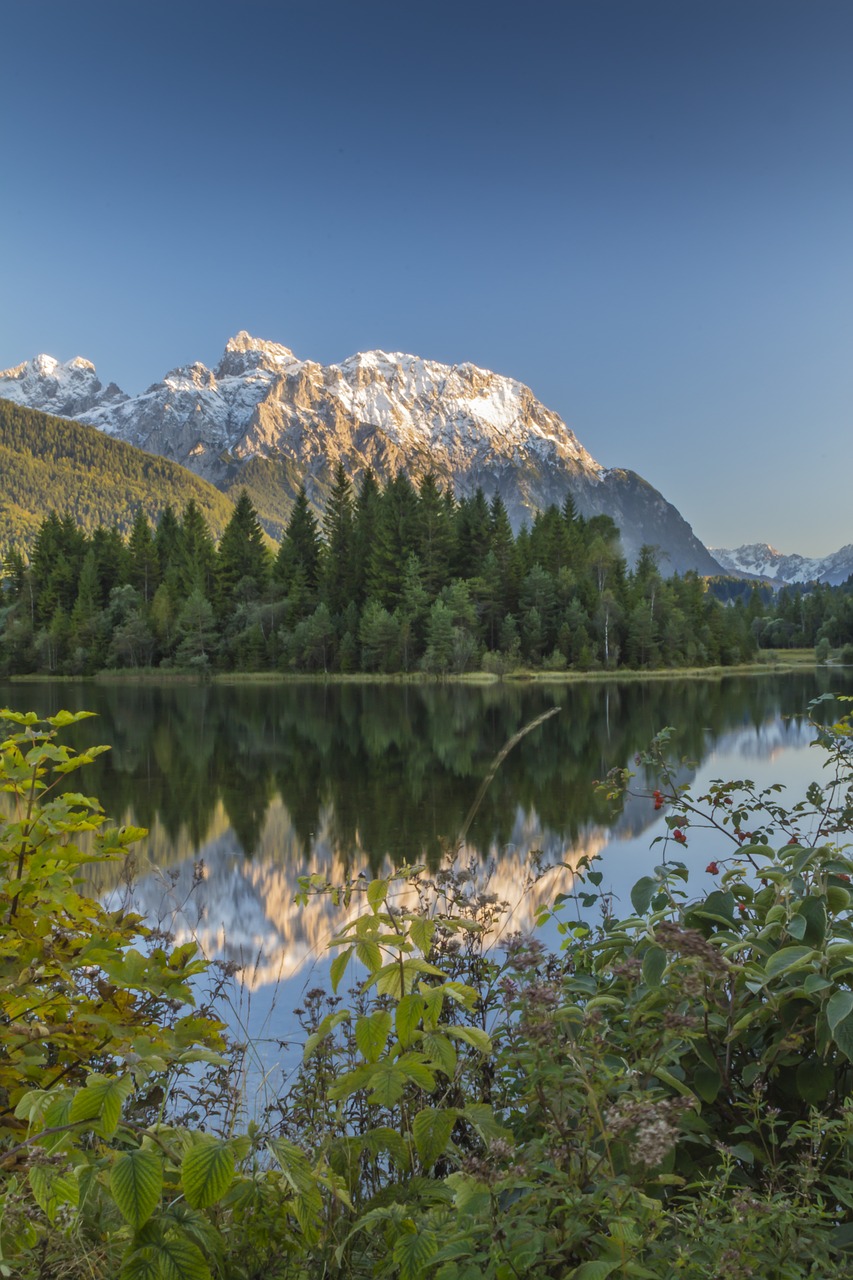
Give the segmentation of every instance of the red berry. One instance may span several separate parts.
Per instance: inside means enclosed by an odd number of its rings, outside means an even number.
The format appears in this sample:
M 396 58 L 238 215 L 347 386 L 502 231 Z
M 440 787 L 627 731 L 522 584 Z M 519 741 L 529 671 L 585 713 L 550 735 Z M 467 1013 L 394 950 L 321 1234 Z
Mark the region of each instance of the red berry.
M 716 876 L 719 872 L 719 868 L 716 861 L 711 861 L 706 868 L 706 872 Z
M 682 844 L 686 844 L 687 839 L 684 833 L 680 828 L 676 828 L 673 833 L 673 838 L 678 842 Z

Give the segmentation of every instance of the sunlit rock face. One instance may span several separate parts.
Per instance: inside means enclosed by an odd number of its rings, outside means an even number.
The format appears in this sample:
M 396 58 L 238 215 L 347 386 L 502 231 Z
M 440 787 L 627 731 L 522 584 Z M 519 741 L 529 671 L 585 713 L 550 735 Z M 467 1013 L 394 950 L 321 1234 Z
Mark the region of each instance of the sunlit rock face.
M 515 530 L 538 512 L 571 496 L 581 516 L 611 515 L 620 529 L 625 554 L 632 563 L 643 543 L 660 547 L 662 572 L 718 573 L 720 568 L 675 508 L 635 472 L 601 467 L 557 414 L 546 407 L 520 382 L 465 363 L 450 366 L 408 354 L 368 351 L 329 366 L 298 358 L 286 347 L 240 332 L 227 343 L 223 356 L 213 371 L 198 363 L 176 368 L 140 395 L 128 398 L 113 385 L 103 389 L 92 365 L 79 359 L 63 366 L 45 355 L 0 375 L 0 397 L 81 420 L 141 448 L 183 464 L 223 489 L 232 489 L 250 462 L 280 465 L 273 480 L 292 499 L 301 482 L 320 505 L 339 461 L 355 481 L 370 467 L 382 482 L 403 471 L 416 482 L 430 471 L 459 497 L 470 496 L 479 486 L 488 498 L 500 494 Z

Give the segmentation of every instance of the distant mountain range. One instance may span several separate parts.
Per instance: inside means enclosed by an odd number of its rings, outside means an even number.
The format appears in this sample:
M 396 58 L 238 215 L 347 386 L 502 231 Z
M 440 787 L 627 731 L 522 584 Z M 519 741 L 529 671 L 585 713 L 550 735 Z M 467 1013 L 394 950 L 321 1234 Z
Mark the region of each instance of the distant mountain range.
M 409 355 L 371 351 L 328 366 L 298 359 L 288 348 L 240 333 L 230 340 L 215 371 L 199 363 L 175 369 L 139 396 L 129 397 L 113 383 L 104 386 L 91 362 L 78 358 L 63 365 L 44 354 L 0 374 L 0 398 L 92 425 L 107 435 L 183 465 L 231 496 L 245 486 L 271 534 L 279 538 L 301 482 L 312 500 L 321 507 L 339 460 L 356 482 L 369 466 L 382 481 L 403 470 L 416 482 L 431 470 L 461 498 L 481 487 L 488 498 L 499 493 L 516 530 L 539 510 L 572 496 L 580 515 L 610 514 L 620 528 L 625 555 L 632 563 L 644 542 L 660 549 L 662 571 L 717 574 L 721 568 L 673 505 L 635 472 L 600 467 L 562 420 L 519 382 L 467 364 L 448 366 Z
M 776 585 L 816 582 L 838 585 L 846 581 L 853 573 L 853 544 L 849 544 L 832 554 L 822 558 L 807 558 L 796 554 L 784 555 L 767 543 L 740 546 L 734 550 L 712 549 L 711 553 L 727 573 L 735 576 L 756 578 Z

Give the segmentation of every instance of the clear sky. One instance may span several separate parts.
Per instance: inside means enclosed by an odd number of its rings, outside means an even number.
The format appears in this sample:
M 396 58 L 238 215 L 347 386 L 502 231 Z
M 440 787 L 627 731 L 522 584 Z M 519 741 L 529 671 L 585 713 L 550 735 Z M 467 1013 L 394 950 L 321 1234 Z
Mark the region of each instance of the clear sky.
M 101 376 L 134 393 L 192 359 L 215 364 L 228 337 L 242 328 L 325 363 L 377 346 L 452 362 L 470 361 L 521 380 L 564 419 L 601 464 L 635 469 L 674 502 L 709 546 L 768 540 L 785 552 L 821 555 L 853 541 L 853 9 L 852 0 L 396 0 L 143 0 L 29 0 L 3 5 L 0 27 L 0 369 L 42 352 L 93 359 Z

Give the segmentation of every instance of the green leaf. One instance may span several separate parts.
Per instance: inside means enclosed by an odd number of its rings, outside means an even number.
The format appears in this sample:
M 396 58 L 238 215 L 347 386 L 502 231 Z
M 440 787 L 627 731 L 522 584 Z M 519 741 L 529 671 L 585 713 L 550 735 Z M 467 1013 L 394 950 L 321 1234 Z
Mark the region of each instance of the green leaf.
M 786 927 L 788 934 L 798 940 L 802 940 L 805 936 L 807 926 L 807 922 L 805 916 L 795 913 L 787 923 Z
M 845 1018 L 837 1022 L 832 1034 L 836 1044 L 850 1061 L 853 1061 L 853 1013 Z
M 818 1104 L 825 1099 L 835 1083 L 835 1072 L 833 1068 L 817 1060 L 806 1060 L 799 1065 L 796 1074 L 796 1083 L 799 1094 L 802 1099 L 810 1104 Z
M 719 1070 L 700 1063 L 693 1073 L 693 1083 L 695 1091 L 703 1101 L 710 1104 L 715 1100 L 722 1084 L 722 1080 Z
M 308 1037 L 305 1044 L 303 1054 L 303 1061 L 307 1062 L 320 1043 L 325 1039 L 342 1023 L 349 1020 L 351 1016 L 350 1011 L 345 1009 L 336 1011 L 326 1015 L 315 1032 Z
M 425 1169 L 430 1169 L 445 1151 L 459 1112 L 452 1108 L 444 1110 L 430 1107 L 422 1110 L 414 1117 L 413 1130 L 416 1148 Z
M 380 879 L 370 881 L 367 887 L 367 899 L 370 906 L 375 910 L 384 903 L 387 897 L 388 889 L 388 880 Z
M 492 1049 L 492 1043 L 488 1034 L 480 1028 L 468 1027 L 451 1027 L 447 1026 L 447 1033 L 454 1038 L 461 1040 L 485 1055 L 491 1054 Z
M 361 963 L 372 972 L 378 970 L 382 965 L 382 955 L 380 947 L 375 941 L 364 939 L 357 942 L 356 947 L 356 956 Z
M 93 1074 L 87 1079 L 85 1087 L 77 1091 L 73 1099 L 70 1110 L 70 1122 L 96 1121 L 92 1127 L 104 1139 L 111 1137 L 119 1123 L 122 1104 L 132 1091 L 133 1085 L 132 1079 L 128 1076 L 121 1078 L 109 1077 Z
M 372 1063 L 377 1061 L 386 1045 L 392 1022 L 392 1016 L 389 1010 L 377 1010 L 371 1014 L 357 1018 L 355 1030 L 356 1045 L 366 1061 Z
M 223 1197 L 233 1179 L 235 1168 L 234 1156 L 229 1143 L 209 1135 L 201 1135 L 195 1144 L 187 1150 L 181 1163 L 181 1180 L 186 1200 L 193 1208 L 200 1209 L 208 1207 Z
M 330 970 L 330 979 L 333 991 L 337 992 L 339 985 L 353 952 L 354 947 L 350 946 L 336 956 L 331 965 Z
M 768 980 L 779 976 L 794 969 L 801 967 L 814 957 L 814 949 L 806 945 L 784 947 L 769 957 L 764 967 L 764 971 Z
M 164 1238 L 141 1252 L 151 1257 L 155 1263 L 158 1280 L 210 1280 L 210 1272 L 203 1256 L 197 1246 L 185 1239 L 170 1236 Z
M 818 947 L 823 943 L 827 929 L 827 914 L 825 902 L 818 897 L 812 896 L 802 900 L 797 909 L 797 916 L 805 920 L 806 926 L 804 941 L 811 946 Z
M 619 1259 L 604 1259 L 585 1262 L 567 1274 L 571 1280 L 606 1280 L 620 1265 Z
M 426 1057 L 449 1078 L 452 1079 L 455 1073 L 457 1062 L 457 1056 L 456 1051 L 449 1038 L 438 1031 L 424 1032 L 419 1041 L 419 1047 Z
M 424 1013 L 425 1003 L 424 998 L 418 993 L 412 993 L 403 997 L 397 1007 L 395 1015 L 395 1027 L 398 1038 L 403 1048 L 408 1048 L 412 1042 L 413 1034 L 417 1029 Z
M 653 897 L 659 888 L 659 883 L 654 877 L 643 877 L 632 887 L 630 895 L 632 905 L 637 915 L 644 915 L 648 909 Z
M 400 1280 L 417 1280 L 438 1250 L 438 1243 L 435 1233 L 429 1230 L 418 1230 L 412 1222 L 411 1228 L 399 1237 L 395 1243 L 393 1251 L 393 1258 L 399 1269 Z
M 386 1060 L 375 1066 L 371 1072 L 369 1083 L 372 1090 L 367 1099 L 368 1104 L 389 1107 L 398 1101 L 402 1095 L 405 1085 L 407 1076 L 398 1064 Z
M 830 1031 L 834 1035 L 836 1026 L 853 1012 L 853 992 L 845 990 L 837 990 L 826 1004 L 826 1015 Z
M 480 1135 L 487 1143 L 499 1138 L 508 1138 L 508 1132 L 497 1119 L 491 1106 L 484 1103 L 471 1103 L 464 1107 L 462 1116 L 471 1123 Z
M 79 1197 L 79 1185 L 76 1178 L 69 1172 L 43 1165 L 34 1165 L 29 1168 L 28 1177 L 36 1201 L 50 1222 L 54 1221 L 59 1207 L 64 1204 L 78 1205 Z
M 149 1149 L 136 1149 L 124 1153 L 116 1159 L 111 1172 L 110 1183 L 113 1197 L 122 1215 L 133 1228 L 138 1230 L 149 1218 L 159 1202 L 163 1186 L 163 1166 L 161 1157 Z
M 420 917 L 416 917 L 410 922 L 409 930 L 412 941 L 425 955 L 429 953 L 436 928 L 435 921 Z
M 659 987 L 667 962 L 666 952 L 660 946 L 651 946 L 644 952 L 642 967 L 643 980 L 650 987 Z

